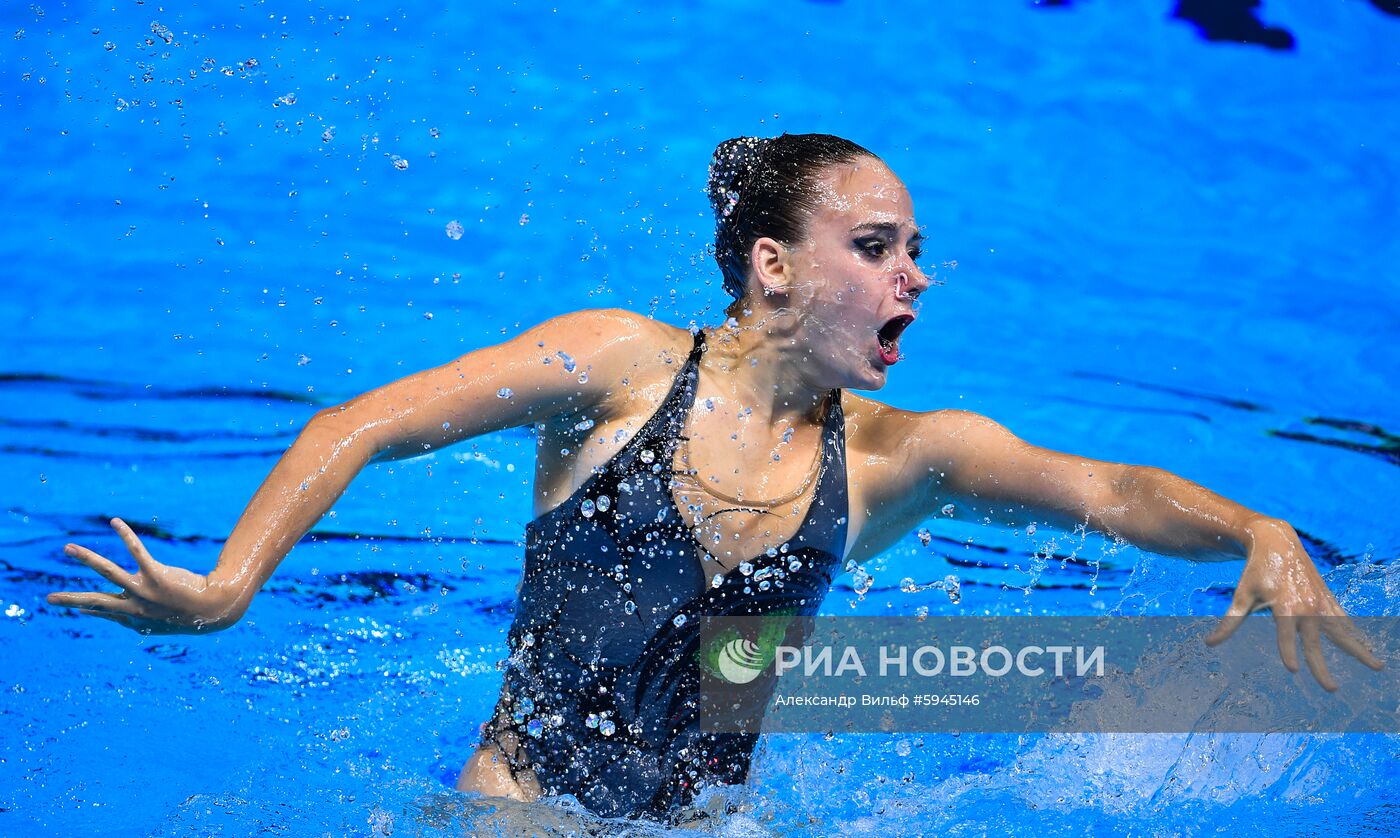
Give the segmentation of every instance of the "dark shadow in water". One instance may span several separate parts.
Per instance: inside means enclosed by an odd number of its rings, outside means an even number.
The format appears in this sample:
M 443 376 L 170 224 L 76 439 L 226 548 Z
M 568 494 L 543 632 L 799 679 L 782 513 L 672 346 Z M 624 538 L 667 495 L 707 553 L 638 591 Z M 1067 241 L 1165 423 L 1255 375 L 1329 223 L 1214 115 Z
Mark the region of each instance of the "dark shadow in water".
M 1260 0 L 1179 0 L 1171 16 L 1194 24 L 1201 37 L 1209 41 L 1220 41 L 1256 45 L 1276 50 L 1292 50 L 1297 45 L 1294 36 L 1287 30 L 1280 27 L 1267 25 L 1258 18 L 1256 10 L 1261 6 Z
M 1326 568 L 1359 561 L 1358 554 L 1346 553 L 1335 545 L 1317 536 L 1295 527 L 1300 540 L 1314 561 Z M 1078 574 L 1088 573 L 1111 574 L 1123 571 L 1124 567 L 1110 558 L 1088 559 L 1081 556 L 1058 553 L 1052 553 L 1045 558 L 1048 570 L 1050 565 L 1063 565 L 1065 569 Z M 1006 558 L 997 564 L 992 564 L 985 558 L 962 558 L 950 552 L 935 551 L 939 556 L 952 565 L 965 568 L 998 570 L 1007 565 Z M 935 535 L 932 540 L 963 550 L 968 549 L 1005 557 L 1012 554 L 1013 550 L 1006 547 L 965 542 Z M 1018 552 L 1019 556 L 1029 557 L 1032 553 Z
M 1247 44 L 1279 51 L 1293 51 L 1298 43 L 1292 32 L 1280 26 L 1267 24 L 1260 19 L 1261 0 L 1177 0 L 1169 17 L 1192 24 L 1202 39 L 1210 42 Z M 1400 0 L 1368 0 L 1375 9 L 1387 15 L 1400 16 Z M 1075 0 L 1028 0 L 1032 8 L 1068 8 Z
M 101 401 L 200 399 L 219 400 L 251 400 L 263 403 L 274 401 L 320 406 L 322 402 L 302 394 L 268 389 L 256 389 L 225 387 L 209 388 L 170 388 L 157 385 L 145 385 L 75 378 L 41 373 L 0 373 L 0 389 L 41 390 L 59 389 L 85 399 Z
M 1069 374 L 1077 378 L 1110 382 L 1129 386 L 1148 391 L 1164 393 L 1194 400 L 1217 404 L 1234 409 L 1253 412 L 1269 412 L 1267 407 L 1247 400 L 1201 393 L 1163 385 L 1125 379 L 1108 374 L 1090 371 L 1074 371 Z
M 318 603 L 345 603 L 362 604 L 405 596 L 420 596 L 426 592 L 456 591 L 459 580 L 446 576 L 438 576 L 424 572 L 356 571 L 327 573 L 308 579 L 291 578 L 270 582 L 263 587 L 262 592 L 277 595 L 289 595 L 295 599 L 308 599 Z
M 198 431 L 181 431 L 134 427 L 113 427 L 76 423 L 65 420 L 33 420 L 0 418 L 0 429 L 11 428 L 27 431 L 67 433 L 105 438 L 129 439 L 144 442 L 167 442 L 182 443 L 209 440 L 262 440 L 294 437 L 300 432 L 296 429 L 284 429 L 254 432 L 243 432 L 224 429 L 202 429 Z
M 1269 430 L 1269 434 L 1280 438 L 1340 448 L 1378 458 L 1393 465 L 1400 465 L 1400 438 L 1373 424 L 1358 421 L 1323 417 L 1310 417 L 1303 420 L 1308 424 L 1368 436 L 1377 441 L 1373 444 L 1350 439 L 1323 436 L 1302 432 L 1279 430 Z
M 1355 554 L 1348 554 L 1343 552 L 1336 546 L 1322 539 L 1295 527 L 1295 531 L 1306 550 L 1316 563 L 1326 568 L 1355 562 L 1360 558 Z
M 183 461 L 202 460 L 229 460 L 255 458 L 272 458 L 279 457 L 285 452 L 285 448 L 232 452 L 228 451 L 204 452 L 172 451 L 160 454 L 150 453 L 135 455 L 128 453 L 120 457 L 124 461 L 142 461 L 179 460 Z M 89 451 L 68 450 L 28 445 L 0 445 L 0 453 L 14 455 L 34 456 L 59 460 L 91 460 L 103 455 Z
M 473 536 L 464 537 L 441 535 L 426 536 L 333 531 L 314 529 L 302 537 L 300 543 L 314 543 L 321 542 L 342 543 L 363 542 L 367 544 L 448 545 L 478 545 L 518 547 L 519 543 L 514 540 Z M 41 521 L 66 534 L 69 540 L 78 541 L 115 537 L 109 523 L 112 517 L 99 515 L 68 515 L 33 512 L 20 508 L 11 508 L 7 512 Z M 226 539 L 197 533 L 179 534 L 160 526 L 138 520 L 124 519 L 136 534 L 144 540 L 175 544 L 204 545 L 222 545 Z M 44 536 L 39 538 L 10 542 L 0 542 L 0 547 L 28 546 L 37 543 L 53 543 L 52 537 Z
M 421 600 L 430 593 L 436 601 L 439 596 L 477 589 L 491 581 L 480 575 L 369 570 L 371 571 L 328 572 L 315 576 L 286 576 L 272 580 L 261 589 L 261 596 L 289 599 L 294 602 L 316 607 L 344 604 L 361 605 L 378 602 L 402 600 Z M 112 586 L 74 563 L 75 575 L 58 574 L 20 566 L 0 559 L 0 583 L 17 588 L 31 585 L 44 590 L 110 590 Z M 457 609 L 468 608 L 476 613 L 507 623 L 514 613 L 516 601 L 514 596 L 492 596 L 474 595 L 465 599 L 455 597 L 450 604 Z M 35 613 L 79 617 L 78 612 L 66 608 L 35 605 Z M 168 658 L 179 656 L 179 646 L 164 648 L 145 648 L 148 653 Z
M 1132 413 L 1175 416 L 1193 419 L 1208 423 L 1212 421 L 1211 417 L 1203 413 L 1192 411 L 1169 408 L 1161 408 L 1137 406 L 1128 406 L 1105 402 L 1100 402 L 1055 394 L 1047 397 L 1060 402 L 1098 409 L 1102 409 L 1122 413 Z

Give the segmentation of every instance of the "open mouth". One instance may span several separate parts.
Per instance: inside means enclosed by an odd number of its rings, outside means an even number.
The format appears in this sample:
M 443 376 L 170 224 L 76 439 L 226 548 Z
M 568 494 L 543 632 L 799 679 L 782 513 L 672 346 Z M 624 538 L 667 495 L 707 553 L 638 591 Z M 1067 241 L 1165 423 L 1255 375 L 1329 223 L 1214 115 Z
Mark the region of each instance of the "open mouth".
M 914 317 L 910 315 L 901 315 L 892 319 L 879 329 L 876 334 L 879 344 L 881 360 L 888 365 L 892 365 L 901 359 L 898 342 L 903 331 L 914 321 Z

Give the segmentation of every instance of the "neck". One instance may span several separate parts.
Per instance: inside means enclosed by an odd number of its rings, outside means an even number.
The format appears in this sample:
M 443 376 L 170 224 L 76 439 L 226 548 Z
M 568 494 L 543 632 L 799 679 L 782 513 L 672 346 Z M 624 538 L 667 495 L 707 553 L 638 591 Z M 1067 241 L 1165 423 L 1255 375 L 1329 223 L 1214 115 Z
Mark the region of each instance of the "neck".
M 727 323 L 707 333 L 707 349 L 701 364 L 722 397 L 734 399 L 738 407 L 751 409 L 750 419 L 771 426 L 797 423 L 805 420 L 820 421 L 829 389 L 811 380 L 809 374 L 813 367 L 809 350 L 800 338 L 793 342 L 799 330 L 795 314 L 785 310 L 739 310 L 737 305 L 732 308 Z

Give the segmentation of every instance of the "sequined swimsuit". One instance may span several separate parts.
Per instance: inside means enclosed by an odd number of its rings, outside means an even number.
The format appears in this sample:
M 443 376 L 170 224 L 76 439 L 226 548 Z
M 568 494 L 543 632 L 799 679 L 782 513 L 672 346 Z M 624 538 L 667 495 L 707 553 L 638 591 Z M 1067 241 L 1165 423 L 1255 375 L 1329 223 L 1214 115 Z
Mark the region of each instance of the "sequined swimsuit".
M 564 502 L 527 525 L 524 574 L 511 631 L 503 692 L 493 717 L 483 728 L 483 741 L 501 748 L 513 773 L 531 770 L 545 795 L 571 794 L 602 817 L 666 817 L 689 802 L 702 786 L 744 783 L 757 735 L 701 732 L 697 715 L 698 666 L 695 653 L 702 616 L 815 615 L 839 569 L 846 539 L 848 510 L 843 416 L 839 390 L 831 391 L 822 430 L 819 469 L 805 518 L 788 542 L 714 578 L 716 569 L 672 497 L 674 455 L 695 397 L 704 338 L 702 331 L 663 403 L 633 438 Z

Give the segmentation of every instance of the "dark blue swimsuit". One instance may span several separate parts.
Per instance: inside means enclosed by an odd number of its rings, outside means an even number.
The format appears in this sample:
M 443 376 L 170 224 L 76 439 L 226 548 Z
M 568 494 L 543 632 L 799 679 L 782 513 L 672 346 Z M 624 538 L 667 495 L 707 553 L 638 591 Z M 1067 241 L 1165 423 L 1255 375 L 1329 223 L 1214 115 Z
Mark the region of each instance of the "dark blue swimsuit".
M 731 570 L 715 586 L 714 565 L 673 501 L 674 456 L 694 399 L 704 338 L 702 332 L 661 406 L 637 434 L 566 501 L 528 525 L 524 572 L 509 643 L 504 689 L 493 719 L 483 727 L 483 742 L 497 745 L 506 754 L 512 773 L 531 770 L 545 795 L 571 794 L 599 815 L 663 818 L 690 802 L 702 786 L 745 782 L 756 734 L 703 733 L 698 725 L 698 646 L 701 616 L 815 615 L 840 567 L 846 539 L 848 513 L 843 416 L 839 390 L 831 391 L 823 428 L 818 477 L 805 518 L 789 542 Z

